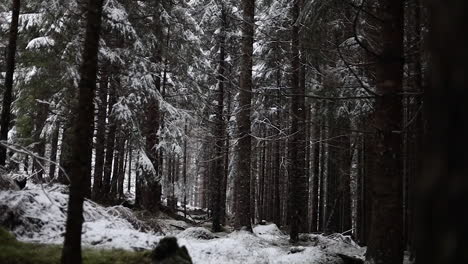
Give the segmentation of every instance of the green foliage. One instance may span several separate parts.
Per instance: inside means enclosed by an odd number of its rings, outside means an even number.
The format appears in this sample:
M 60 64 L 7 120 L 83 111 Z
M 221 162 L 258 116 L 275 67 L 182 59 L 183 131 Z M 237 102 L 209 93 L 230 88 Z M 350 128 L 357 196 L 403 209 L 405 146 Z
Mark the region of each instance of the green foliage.
M 61 251 L 61 246 L 57 245 L 51 245 L 28 243 L 20 242 L 15 239 L 14 236 L 4 229 L 0 228 L 0 263 L 17 264 L 49 264 L 60 263 Z M 84 248 L 83 253 L 83 262 L 87 264 L 105 264 L 109 263 L 116 264 L 140 264 L 151 263 L 151 256 L 149 251 L 135 252 L 116 249 L 108 250 Z

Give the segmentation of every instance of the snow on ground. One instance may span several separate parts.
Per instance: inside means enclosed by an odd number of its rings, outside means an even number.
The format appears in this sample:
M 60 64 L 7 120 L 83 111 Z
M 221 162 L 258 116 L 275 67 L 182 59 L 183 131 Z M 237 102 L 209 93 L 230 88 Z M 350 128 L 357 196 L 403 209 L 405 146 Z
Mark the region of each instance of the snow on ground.
M 46 186 L 33 186 L 28 189 L 17 191 L 0 191 L 0 223 L 9 227 L 18 238 L 23 241 L 58 244 L 63 242 L 63 236 L 65 228 L 66 212 L 68 197 L 66 193 L 66 187 L 60 185 Z M 133 224 L 123 217 L 128 214 L 127 209 L 120 206 L 106 208 L 86 199 L 84 205 L 84 220 L 82 241 L 86 245 L 94 245 L 106 247 L 115 247 L 128 249 L 135 248 L 149 248 L 158 240 L 154 233 L 142 232 L 136 229 L 136 223 Z
M 304 251 L 293 254 L 290 254 L 290 247 L 288 243 L 288 236 L 275 233 L 265 232 L 260 234 L 258 230 L 278 230 L 275 224 L 264 226 L 254 228 L 254 234 L 244 231 L 236 231 L 219 238 L 206 240 L 196 239 L 188 239 L 179 237 L 179 244 L 186 246 L 195 264 L 196 263 L 244 263 L 248 264 L 263 263 L 273 263 L 277 264 L 296 263 L 318 263 L 340 263 L 340 258 L 331 255 L 323 251 L 317 247 L 304 247 Z
M 274 224 L 254 226 L 253 233 L 241 231 L 214 234 L 204 227 L 190 227 L 187 223 L 166 218 L 157 220 L 164 234 L 177 236 L 179 244 L 186 246 L 192 258 L 194 263 L 311 263 L 342 263 L 335 253 L 340 253 L 353 256 L 362 256 L 364 249 L 359 247 L 347 237 L 339 235 L 326 237 L 319 235 L 304 234 L 301 238 L 301 246 L 292 247 L 288 241 L 289 237 L 280 230 Z M 18 191 L 0 191 L 0 224 L 12 230 L 19 240 L 26 241 L 58 244 L 63 242 L 63 237 L 68 195 L 65 187 L 60 185 L 45 186 L 33 185 L 24 190 Z M 130 210 L 121 206 L 104 207 L 86 199 L 84 207 L 83 245 L 88 246 L 94 246 L 108 248 L 139 249 L 151 249 L 163 237 L 161 233 L 149 232 Z

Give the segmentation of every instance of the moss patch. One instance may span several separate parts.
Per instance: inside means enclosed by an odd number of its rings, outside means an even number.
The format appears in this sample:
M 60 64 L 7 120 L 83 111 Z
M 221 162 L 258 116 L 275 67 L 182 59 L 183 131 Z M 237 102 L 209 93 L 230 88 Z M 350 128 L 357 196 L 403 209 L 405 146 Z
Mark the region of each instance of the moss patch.
M 14 236 L 4 229 L 0 228 L 0 263 L 11 264 L 59 264 L 61 255 L 61 246 L 19 242 L 14 237 Z M 150 251 L 135 252 L 116 249 L 110 250 L 95 249 L 85 248 L 83 251 L 83 263 L 90 264 L 147 264 L 151 263 L 151 255 Z

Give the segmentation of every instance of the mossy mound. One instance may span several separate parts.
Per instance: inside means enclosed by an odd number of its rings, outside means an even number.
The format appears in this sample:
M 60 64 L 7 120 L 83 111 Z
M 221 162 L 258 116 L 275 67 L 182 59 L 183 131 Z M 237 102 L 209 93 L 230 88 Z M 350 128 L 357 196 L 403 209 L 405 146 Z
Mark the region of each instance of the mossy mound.
M 59 264 L 61 255 L 61 246 L 57 245 L 50 245 L 18 242 L 13 235 L 4 229 L 0 228 L 0 263 L 9 264 Z M 98 249 L 93 249 L 85 248 L 83 251 L 83 263 L 88 264 L 151 264 L 151 251 L 146 251 L 136 252 L 117 249 L 108 250 Z

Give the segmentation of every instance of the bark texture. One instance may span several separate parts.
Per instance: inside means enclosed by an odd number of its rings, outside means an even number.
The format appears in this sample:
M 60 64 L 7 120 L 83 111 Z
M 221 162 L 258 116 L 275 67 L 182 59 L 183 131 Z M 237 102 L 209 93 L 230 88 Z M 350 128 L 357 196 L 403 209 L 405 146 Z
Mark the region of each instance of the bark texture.
M 74 128 L 70 177 L 71 181 L 68 206 L 65 236 L 61 261 L 64 264 L 82 264 L 81 245 L 81 236 L 83 220 L 83 208 L 84 196 L 86 189 L 86 181 L 90 177 L 91 167 L 94 107 L 93 101 L 96 85 L 96 81 L 98 58 L 98 49 L 102 18 L 103 0 L 88 0 L 86 8 L 86 30 L 82 60 L 82 64 L 80 68 L 79 97 L 77 121 Z
M 238 127 L 239 136 L 238 145 L 238 173 L 235 184 L 237 201 L 236 210 L 236 221 L 235 225 L 237 229 L 245 227 L 251 231 L 251 201 L 250 197 L 251 171 L 251 118 L 252 84 L 252 68 L 253 62 L 252 57 L 253 53 L 254 30 L 255 0 L 242 0 L 243 19 L 242 28 L 241 53 L 242 51 L 240 66 L 241 70 L 239 100 Z
M 372 215 L 368 248 L 366 260 L 377 264 L 394 263 L 403 263 L 403 217 L 402 198 L 401 149 L 402 139 L 401 135 L 402 113 L 402 99 L 401 95 L 403 75 L 403 28 L 404 0 L 380 0 L 379 5 L 379 14 L 382 19 L 381 29 L 381 50 L 378 55 L 376 75 L 377 87 L 377 95 L 374 116 L 374 125 L 377 130 L 374 151 L 375 173 L 369 179 L 372 192 L 372 203 L 371 207 Z
M 6 62 L 5 88 L 4 90 L 2 106 L 2 110 L 0 118 L 0 141 L 8 141 L 8 134 L 11 118 L 11 107 L 13 100 L 13 79 L 15 68 L 15 60 L 17 47 L 18 29 L 18 24 L 21 5 L 21 0 L 14 0 L 12 7 L 12 19 L 10 27 L 9 38 Z M 0 166 L 5 166 L 7 149 L 4 147 L 0 146 Z

